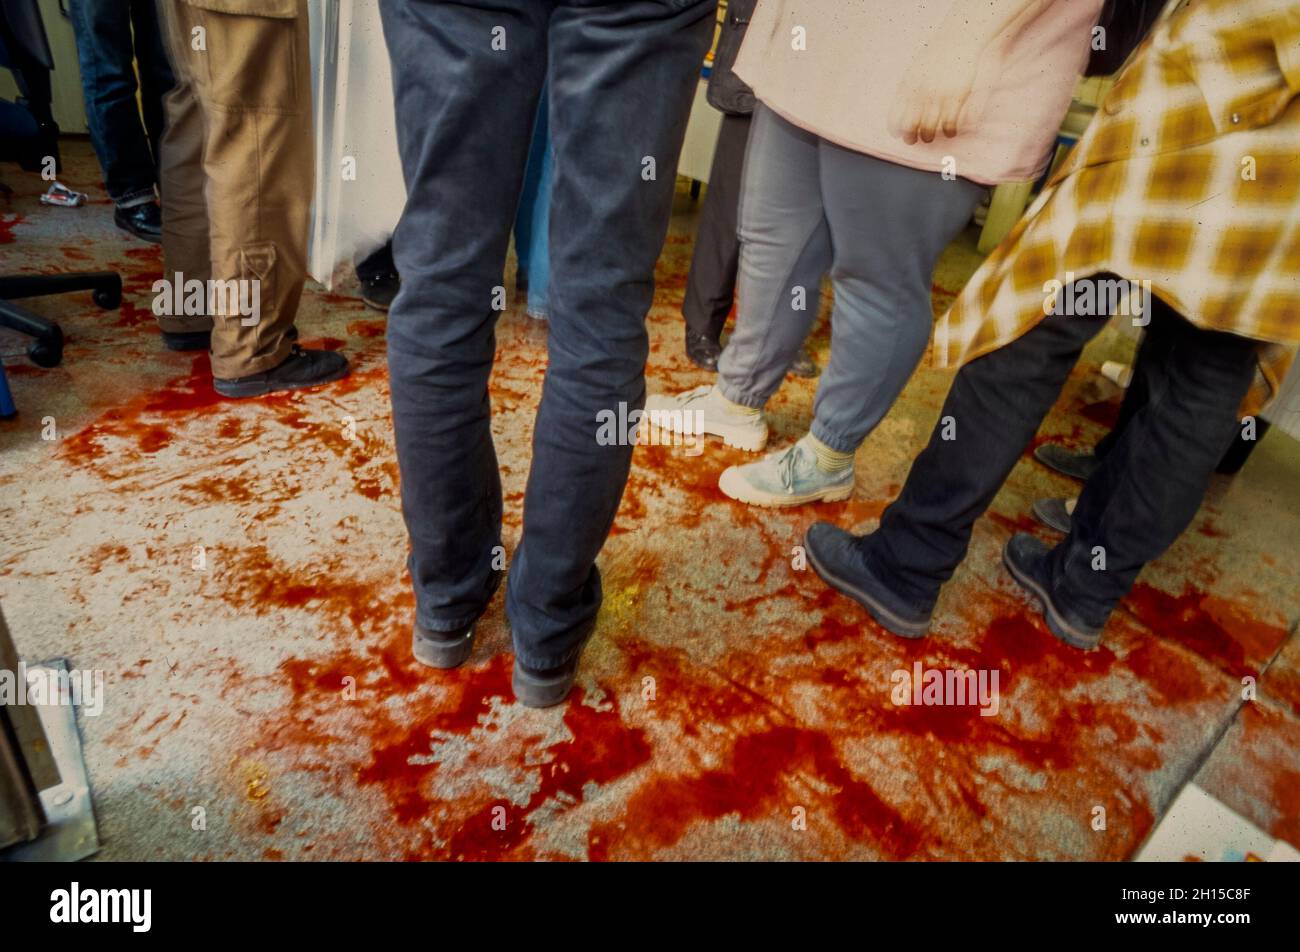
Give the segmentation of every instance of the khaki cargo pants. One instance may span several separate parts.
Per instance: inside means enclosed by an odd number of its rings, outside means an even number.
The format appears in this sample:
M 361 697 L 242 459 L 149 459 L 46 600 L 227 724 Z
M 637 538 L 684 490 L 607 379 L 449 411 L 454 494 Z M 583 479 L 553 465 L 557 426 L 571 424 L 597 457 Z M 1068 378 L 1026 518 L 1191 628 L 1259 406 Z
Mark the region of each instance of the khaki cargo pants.
M 307 0 L 158 0 L 177 84 L 164 101 L 168 125 L 162 141 L 160 169 L 165 277 L 171 282 L 181 273 L 186 281 L 241 282 L 247 304 L 255 286 L 260 314 L 255 323 L 247 307 L 240 312 L 210 300 L 206 314 L 158 318 L 164 332 L 212 330 L 212 367 L 215 378 L 232 378 L 263 372 L 283 362 L 292 348 L 288 333 L 293 326 L 305 276 L 314 168 Z

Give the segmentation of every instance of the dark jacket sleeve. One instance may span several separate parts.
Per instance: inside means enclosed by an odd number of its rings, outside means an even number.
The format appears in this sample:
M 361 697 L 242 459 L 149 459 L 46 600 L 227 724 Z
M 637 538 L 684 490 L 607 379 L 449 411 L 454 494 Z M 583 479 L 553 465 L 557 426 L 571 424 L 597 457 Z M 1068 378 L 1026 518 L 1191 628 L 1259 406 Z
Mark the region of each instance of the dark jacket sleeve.
M 0 0 L 0 13 L 5 17 L 16 40 L 25 51 L 47 69 L 54 69 L 54 64 L 37 0 Z
M 755 102 L 752 89 L 733 73 L 734 64 L 757 0 L 728 0 L 727 9 L 716 51 L 707 91 L 707 99 L 715 108 L 730 114 L 747 115 L 753 112 Z

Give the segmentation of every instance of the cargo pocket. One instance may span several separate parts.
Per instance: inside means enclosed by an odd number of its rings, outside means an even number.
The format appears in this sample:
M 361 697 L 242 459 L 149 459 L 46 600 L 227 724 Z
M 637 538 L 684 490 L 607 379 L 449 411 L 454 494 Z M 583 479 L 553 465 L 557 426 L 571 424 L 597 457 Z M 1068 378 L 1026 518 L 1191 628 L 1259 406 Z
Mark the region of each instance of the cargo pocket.
M 190 61 L 195 64 L 195 80 L 202 90 L 204 102 L 229 109 L 295 113 L 301 105 L 296 79 L 298 72 L 298 0 L 185 0 L 191 22 L 182 24 L 185 40 L 190 46 Z M 195 28 L 202 30 L 202 49 L 193 49 L 197 39 Z
M 275 300 L 274 269 L 277 258 L 276 248 L 272 241 L 245 246 L 240 249 L 240 272 L 241 280 L 248 282 L 248 298 L 240 300 L 247 300 L 252 306 L 253 313 L 248 313 L 248 308 L 243 309 L 240 320 L 242 326 L 255 326 L 263 321 L 268 311 L 274 314 Z
M 258 16 L 277 18 L 295 18 L 299 13 L 299 0 L 184 0 L 184 2 L 194 7 L 224 14 Z

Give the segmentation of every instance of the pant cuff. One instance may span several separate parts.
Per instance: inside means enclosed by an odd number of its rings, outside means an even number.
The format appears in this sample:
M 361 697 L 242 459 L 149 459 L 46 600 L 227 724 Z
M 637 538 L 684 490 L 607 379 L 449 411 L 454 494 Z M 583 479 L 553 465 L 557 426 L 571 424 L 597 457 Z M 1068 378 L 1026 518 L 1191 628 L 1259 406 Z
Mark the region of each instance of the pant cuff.
M 863 441 L 849 438 L 844 438 L 831 433 L 822 426 L 819 420 L 814 419 L 810 431 L 813 436 L 830 449 L 842 453 L 855 453 Z
M 907 583 L 898 567 L 883 557 L 879 537 L 880 529 L 876 532 L 862 537 L 859 543 L 866 567 L 871 574 L 911 610 L 918 615 L 931 613 L 937 601 L 942 586 L 933 586 L 933 591 L 927 591 L 916 585 Z
M 1078 577 L 1081 573 L 1071 572 L 1068 564 L 1079 565 L 1090 565 L 1085 549 L 1081 547 L 1073 560 L 1067 548 L 1071 541 L 1067 538 L 1049 555 L 1048 564 L 1051 575 L 1051 596 L 1056 610 L 1073 625 L 1100 629 L 1105 627 L 1111 615 L 1122 599 L 1122 593 L 1112 598 L 1099 593 L 1091 594 L 1089 588 L 1098 588 L 1107 579 L 1105 570 L 1094 571 L 1089 567 L 1088 572 L 1090 576 L 1081 582 Z
M 213 328 L 213 352 L 211 361 L 214 378 L 229 380 L 266 372 L 278 366 L 287 359 L 292 350 L 293 342 L 287 336 L 287 327 L 281 332 L 281 336 L 274 350 L 263 355 L 245 360 L 231 359 L 218 356 L 217 349 L 222 333 L 222 329 L 219 322 Z
M 443 633 L 460 630 L 476 622 L 482 615 L 486 609 L 485 610 L 451 619 L 439 619 L 423 613 L 417 612 L 417 623 L 427 631 Z
M 541 654 L 530 651 L 520 643 L 521 639 L 516 634 L 512 639 L 516 659 L 524 666 L 535 671 L 543 671 L 553 669 L 569 663 L 581 654 L 590 639 L 595 627 L 594 617 L 577 630 L 582 633 L 577 643 L 563 653 Z M 516 627 L 512 623 L 512 631 Z
M 157 319 L 161 331 L 165 333 L 190 333 L 210 331 L 214 324 L 210 318 L 197 316 L 189 317 L 161 317 Z
M 153 189 L 151 188 L 147 190 L 140 190 L 134 191 L 114 200 L 117 208 L 122 209 L 126 209 L 149 203 L 156 201 L 156 195 Z
M 735 388 L 720 375 L 717 384 L 720 391 L 724 397 L 733 403 L 752 409 L 760 410 L 764 408 L 768 397 L 750 394 Z

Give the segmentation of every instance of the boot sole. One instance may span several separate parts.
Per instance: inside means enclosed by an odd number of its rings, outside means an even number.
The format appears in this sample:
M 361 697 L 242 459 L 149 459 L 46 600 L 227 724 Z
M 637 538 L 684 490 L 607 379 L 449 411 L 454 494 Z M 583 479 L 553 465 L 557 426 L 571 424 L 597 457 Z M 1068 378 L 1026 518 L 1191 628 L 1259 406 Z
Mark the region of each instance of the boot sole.
M 715 428 L 706 428 L 703 432 L 702 436 L 713 436 L 722 440 L 725 445 L 748 452 L 760 452 L 766 447 L 769 435 L 766 427 L 756 432 L 752 428 L 727 426 L 723 425 Z M 689 431 L 673 426 L 653 422 L 653 418 L 648 415 L 643 418 L 647 431 L 666 431 L 675 435 L 687 438 L 700 436 L 694 431 Z M 670 411 L 658 411 L 667 415 Z
M 472 626 L 463 637 L 454 642 L 446 642 L 423 637 L 418 628 L 412 631 L 412 653 L 417 661 L 427 666 L 443 670 L 453 669 L 460 666 L 469 658 L 473 651 L 475 630 Z
M 1069 534 L 1071 527 L 1070 517 L 1067 513 L 1063 522 L 1058 518 L 1059 514 L 1052 509 L 1048 508 L 1046 504 L 1055 500 L 1040 499 L 1034 502 L 1031 510 L 1033 515 L 1046 526 L 1058 532 Z
M 801 494 L 776 494 L 754 489 L 738 475 L 736 469 L 732 467 L 725 470 L 719 479 L 719 488 L 728 497 L 747 504 L 763 508 L 791 508 L 815 502 L 834 502 L 846 500 L 852 495 L 853 483 L 840 487 L 831 487 L 813 492 Z
M 334 382 L 347 376 L 351 366 L 345 366 L 339 370 L 318 379 L 290 384 L 273 384 L 268 381 L 261 381 L 241 383 L 223 383 L 214 379 L 214 390 L 221 395 L 230 398 L 243 398 L 258 397 L 277 392 L 308 389 Z
M 1007 546 L 1003 546 L 1002 561 L 1012 578 L 1024 589 L 1039 601 L 1043 610 L 1043 615 L 1050 631 L 1060 640 L 1072 647 L 1083 650 L 1093 650 L 1099 646 L 1101 639 L 1101 631 L 1094 634 L 1078 631 L 1060 616 L 1046 591 L 1039 583 L 1017 567 L 1008 554 Z
M 831 571 L 818 560 L 813 546 L 809 544 L 805 535 L 804 545 L 807 556 L 816 573 L 829 585 L 859 603 L 879 625 L 894 635 L 911 640 L 917 640 L 925 637 L 929 633 L 930 621 L 919 622 L 905 620 L 889 609 L 881 604 L 872 596 Z
M 548 708 L 562 703 L 570 694 L 576 679 L 577 668 L 565 675 L 544 679 L 523 670 L 516 659 L 513 669 L 512 686 L 516 699 L 524 706 L 532 708 Z

